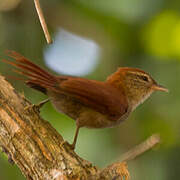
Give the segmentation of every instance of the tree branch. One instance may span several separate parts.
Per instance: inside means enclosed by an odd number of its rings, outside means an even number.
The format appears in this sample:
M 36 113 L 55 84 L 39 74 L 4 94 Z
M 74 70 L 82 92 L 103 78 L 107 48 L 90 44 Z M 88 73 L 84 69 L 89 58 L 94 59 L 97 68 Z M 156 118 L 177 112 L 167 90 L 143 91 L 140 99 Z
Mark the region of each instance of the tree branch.
M 19 167 L 21 171 L 28 180 L 110 180 L 117 179 L 115 180 L 129 179 L 129 173 L 127 169 L 127 165 L 125 161 L 131 160 L 148 150 L 160 142 L 160 138 L 159 135 L 155 134 L 142 143 L 126 153 L 121 158 L 121 162 L 114 163 L 103 169 L 100 169 L 77 155 L 63 139 L 61 135 L 46 121 L 41 118 L 36 110 L 32 109 L 25 110 L 26 107 L 32 104 L 22 95 L 17 93 L 9 83 L 0 75 L 0 145 L 2 149 L 8 156 L 9 162 L 14 162 Z
M 5 153 L 8 155 L 9 159 L 15 163 L 19 167 L 21 171 L 28 180 L 81 180 L 110 180 L 114 178 L 117 180 L 122 178 L 123 176 L 128 180 L 129 174 L 125 163 L 116 163 L 107 167 L 102 170 L 94 166 L 89 162 L 81 158 L 69 147 L 68 143 L 65 143 L 61 135 L 46 121 L 41 118 L 36 110 L 31 109 L 25 110 L 25 108 L 30 104 L 23 95 L 17 93 L 9 83 L 0 75 L 0 145 Z
M 152 148 L 156 145 L 160 143 L 160 135 L 158 134 L 154 134 L 152 135 L 145 140 L 145 141 L 138 145 L 133 148 L 127 152 L 122 155 L 120 159 L 122 161 L 128 161 L 132 160 L 141 155 Z

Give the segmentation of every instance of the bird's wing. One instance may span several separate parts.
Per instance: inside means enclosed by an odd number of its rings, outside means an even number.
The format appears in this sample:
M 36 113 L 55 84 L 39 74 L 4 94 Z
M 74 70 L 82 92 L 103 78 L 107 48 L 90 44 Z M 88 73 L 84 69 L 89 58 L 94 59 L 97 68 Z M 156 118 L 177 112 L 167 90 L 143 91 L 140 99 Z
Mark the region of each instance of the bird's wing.
M 113 87 L 110 85 L 104 82 L 102 82 L 80 78 L 67 77 L 67 79 L 65 78 L 62 80 L 60 80 L 60 90 L 66 93 L 74 98 L 79 102 L 95 110 L 104 114 L 107 114 L 111 120 L 115 120 L 119 118 L 125 113 L 127 112 L 128 106 L 127 100 L 124 95 L 123 91 L 118 90 Z

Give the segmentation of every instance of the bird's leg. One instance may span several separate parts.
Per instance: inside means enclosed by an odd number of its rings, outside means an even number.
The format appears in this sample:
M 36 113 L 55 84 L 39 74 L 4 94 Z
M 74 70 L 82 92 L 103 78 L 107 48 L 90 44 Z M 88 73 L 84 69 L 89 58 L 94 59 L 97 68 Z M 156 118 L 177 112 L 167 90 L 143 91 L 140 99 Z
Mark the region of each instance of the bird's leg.
M 75 144 L 76 146 L 77 139 L 79 132 L 80 126 L 77 125 L 76 128 L 76 130 L 73 142 L 71 145 L 72 148 L 75 149 Z
M 75 147 L 77 140 L 78 135 L 80 127 L 80 126 L 77 125 L 76 128 L 76 130 L 73 142 L 74 143 L 70 144 L 66 141 L 63 141 L 60 146 L 64 146 L 66 143 L 73 151 L 75 148 Z
M 38 111 L 39 112 L 41 107 L 46 103 L 51 100 L 49 99 L 49 97 L 48 99 L 46 99 L 37 104 L 35 104 L 29 105 L 25 107 L 25 110 L 33 109 Z

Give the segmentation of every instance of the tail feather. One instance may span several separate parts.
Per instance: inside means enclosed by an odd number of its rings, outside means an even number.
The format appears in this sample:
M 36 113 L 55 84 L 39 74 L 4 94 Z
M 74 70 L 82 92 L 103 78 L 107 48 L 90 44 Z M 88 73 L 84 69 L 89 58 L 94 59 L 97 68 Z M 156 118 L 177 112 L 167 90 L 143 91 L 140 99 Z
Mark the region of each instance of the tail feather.
M 26 65 L 26 67 L 31 67 L 31 71 L 33 70 L 34 72 L 39 74 L 47 78 L 48 78 L 52 79 L 52 75 L 38 66 L 33 63 L 26 58 L 20 54 L 14 51 L 12 51 L 8 50 L 7 53 L 8 56 L 13 58 L 14 59 L 19 63 Z
M 34 74 L 20 70 L 14 69 L 13 71 L 19 74 L 24 75 L 31 78 L 32 79 L 38 79 L 44 81 L 48 81 L 46 79 L 42 77 L 37 75 L 38 74 Z
M 30 87 L 37 90 L 43 92 L 41 93 L 47 94 L 47 92 L 46 88 L 43 88 L 43 87 L 36 84 L 32 82 L 28 81 L 25 83 Z
M 14 51 L 7 51 L 7 55 L 13 58 L 15 61 L 13 62 L 9 60 L 5 60 L 3 59 L 4 62 L 9 64 L 17 68 L 17 69 L 13 70 L 16 72 L 27 77 L 28 78 L 27 81 L 25 81 L 26 84 L 31 87 L 44 93 L 46 93 L 46 89 L 49 88 L 55 90 L 55 86 L 57 82 L 57 78 L 33 63 L 27 59 L 25 57 Z

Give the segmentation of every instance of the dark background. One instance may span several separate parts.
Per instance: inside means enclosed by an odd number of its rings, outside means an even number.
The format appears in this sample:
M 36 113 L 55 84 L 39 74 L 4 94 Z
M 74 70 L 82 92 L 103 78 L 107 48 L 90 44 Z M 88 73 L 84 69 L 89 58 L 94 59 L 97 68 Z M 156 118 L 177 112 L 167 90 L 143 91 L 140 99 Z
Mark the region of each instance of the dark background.
M 80 132 L 76 152 L 82 157 L 92 162 L 100 167 L 104 167 L 109 164 L 118 159 L 120 155 L 145 139 L 153 133 L 160 133 L 162 138 L 162 143 L 135 160 L 129 163 L 129 168 L 132 180 L 159 180 L 178 179 L 180 176 L 180 129 L 180 100 L 180 6 L 179 0 L 112 0 L 108 1 L 102 0 L 61 0 L 41 1 L 42 6 L 50 32 L 54 41 L 53 45 L 47 45 L 34 6 L 33 1 L 25 0 L 0 0 L 0 58 L 7 58 L 3 50 L 11 49 L 20 53 L 47 69 L 49 64 L 50 69 L 56 68 L 56 72 L 82 76 L 92 79 L 103 80 L 120 66 L 138 67 L 148 72 L 161 84 L 167 87 L 171 91 L 168 94 L 159 92 L 155 93 L 131 115 L 129 119 L 117 127 L 109 129 L 82 129 Z M 42 117 L 50 122 L 63 136 L 67 141 L 72 142 L 75 129 L 75 125 L 74 121 L 64 115 L 57 113 L 53 108 L 49 102 L 41 111 Z M 0 180 L 5 180 L 9 179 L 18 180 L 24 179 L 17 167 L 9 164 L 5 155 L 0 153 Z M 24 93 L 31 102 L 37 103 L 47 97 L 38 92 L 24 86 L 22 82 L 10 80 L 17 90 Z M 11 71 L 11 67 L 0 62 L 0 73 L 5 76 L 16 75 Z

